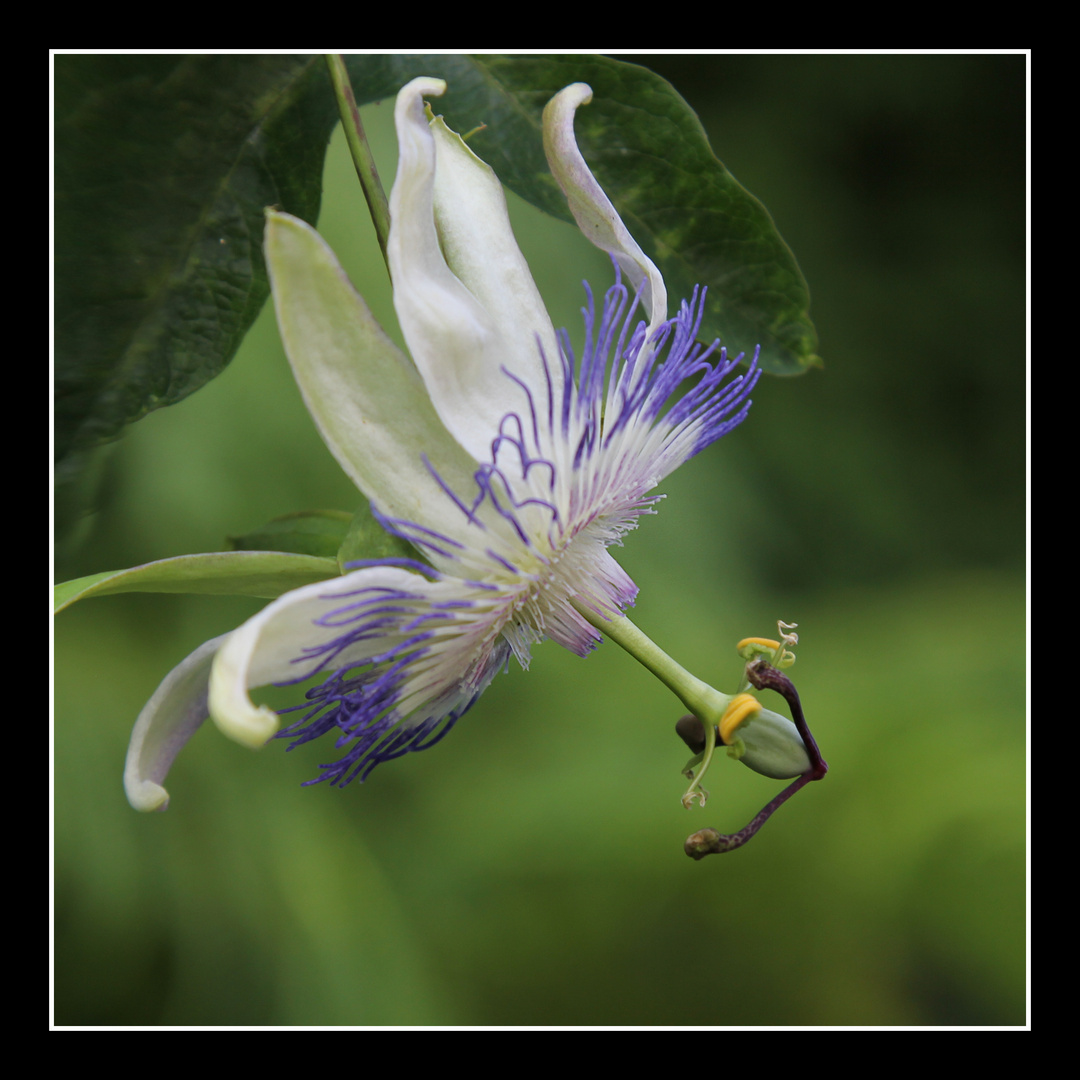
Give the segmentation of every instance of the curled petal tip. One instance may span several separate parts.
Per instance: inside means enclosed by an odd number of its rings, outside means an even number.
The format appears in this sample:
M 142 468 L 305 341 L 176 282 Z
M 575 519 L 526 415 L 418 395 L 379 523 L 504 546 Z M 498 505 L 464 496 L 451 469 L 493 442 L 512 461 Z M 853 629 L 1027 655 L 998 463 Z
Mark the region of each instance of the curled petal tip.
M 554 97 L 545 109 L 545 114 L 549 108 L 553 111 L 574 110 L 580 106 L 591 102 L 593 94 L 591 87 L 585 82 L 577 82 L 567 86 Z
M 169 798 L 168 793 L 164 787 L 152 781 L 125 772 L 124 782 L 125 792 L 130 805 L 137 811 L 144 812 L 164 811 L 168 808 Z
M 129 744 L 124 774 L 125 793 L 132 807 L 140 812 L 163 811 L 168 807 L 169 795 L 163 783 L 177 755 L 207 717 L 207 687 L 212 663 L 225 636 L 205 642 L 167 675 L 141 712 L 134 726 Z
M 399 93 L 399 100 L 409 101 L 427 96 L 440 96 L 444 94 L 447 86 L 445 80 L 433 77 L 421 76 L 410 81 Z
M 592 89 L 586 83 L 573 83 L 557 93 L 544 109 L 542 122 L 544 147 L 551 172 L 567 199 L 569 208 L 579 227 L 589 241 L 612 256 L 635 290 L 639 290 L 644 308 L 649 314 L 649 337 L 653 335 L 667 318 L 667 294 L 661 273 L 629 233 L 615 208 L 593 175 L 577 144 L 574 129 L 575 112 L 579 106 L 592 102 Z
M 275 736 L 279 728 L 279 719 L 277 713 L 265 706 L 258 706 L 245 709 L 232 709 L 227 713 L 213 716 L 218 728 L 227 736 L 237 742 L 252 749 L 259 749 Z
M 443 80 L 430 77 L 417 77 L 399 91 L 395 104 L 395 121 L 399 142 L 399 175 L 403 161 L 409 162 L 418 157 L 422 162 L 434 151 L 429 146 L 430 140 L 424 108 L 423 98 L 430 96 L 440 96 L 445 92 L 446 84 Z M 395 209 L 400 224 L 400 205 L 395 208 L 392 194 L 391 199 L 391 224 L 395 219 Z
M 257 750 L 278 732 L 279 724 L 278 714 L 264 705 L 256 705 L 249 697 L 248 688 L 253 685 L 264 685 L 275 680 L 265 675 L 253 672 L 252 667 L 260 627 L 266 616 L 288 605 L 289 598 L 309 590 L 300 589 L 281 598 L 227 637 L 214 660 L 209 679 L 208 712 L 222 734 L 245 746 Z M 283 648 L 292 648 L 287 642 Z

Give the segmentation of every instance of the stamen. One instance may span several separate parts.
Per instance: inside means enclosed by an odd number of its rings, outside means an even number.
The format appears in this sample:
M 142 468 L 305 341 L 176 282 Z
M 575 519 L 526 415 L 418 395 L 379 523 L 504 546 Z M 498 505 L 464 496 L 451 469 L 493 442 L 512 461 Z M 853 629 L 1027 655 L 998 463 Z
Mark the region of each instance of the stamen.
M 744 648 L 751 645 L 758 645 L 763 647 L 769 651 L 774 651 L 780 647 L 780 643 L 774 640 L 761 637 L 751 637 L 740 640 L 736 646 L 736 652 L 742 655 Z
M 721 741 L 726 745 L 732 745 L 732 737 L 736 729 L 749 718 L 761 711 L 762 706 L 752 695 L 744 693 L 734 697 L 728 705 L 720 721 L 719 730 Z

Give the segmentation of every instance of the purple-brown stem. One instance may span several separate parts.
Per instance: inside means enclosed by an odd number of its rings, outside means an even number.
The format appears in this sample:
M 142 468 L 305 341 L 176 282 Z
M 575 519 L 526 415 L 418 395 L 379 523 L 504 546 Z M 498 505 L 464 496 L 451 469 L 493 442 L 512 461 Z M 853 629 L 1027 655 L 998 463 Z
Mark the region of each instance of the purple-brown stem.
M 756 689 L 772 689 L 784 696 L 789 706 L 793 721 L 806 747 L 812 770 L 806 775 L 812 780 L 819 780 L 827 773 L 828 768 L 812 735 L 805 719 L 798 694 L 791 680 L 781 672 L 762 659 L 748 666 L 746 670 L 747 678 Z

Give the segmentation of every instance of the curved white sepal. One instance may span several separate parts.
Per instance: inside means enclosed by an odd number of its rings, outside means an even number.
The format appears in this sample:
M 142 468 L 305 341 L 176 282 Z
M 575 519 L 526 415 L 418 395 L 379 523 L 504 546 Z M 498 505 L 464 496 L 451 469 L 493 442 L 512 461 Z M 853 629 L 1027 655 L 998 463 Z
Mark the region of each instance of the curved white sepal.
M 312 227 L 289 214 L 267 211 L 266 254 L 282 341 L 305 401 L 327 445 L 353 482 L 388 516 L 422 523 L 443 533 L 459 534 L 465 524 L 423 462 L 423 457 L 437 464 L 442 478 L 456 490 L 467 496 L 475 487 L 472 476 L 476 466 L 436 415 L 423 383 L 408 360 L 387 337 L 341 267 L 331 249 Z
M 506 413 L 527 408 L 525 393 L 501 369 L 535 342 L 535 333 L 548 334 L 551 327 L 518 325 L 508 337 L 507 322 L 494 319 L 488 309 L 452 271 L 443 253 L 435 220 L 435 190 L 438 183 L 435 139 L 424 112 L 423 95 L 441 93 L 445 85 L 438 79 L 415 79 L 398 94 L 395 115 L 399 146 L 398 170 L 390 199 L 391 221 L 387 252 L 394 286 L 394 302 L 403 335 L 438 414 L 458 442 L 478 461 L 490 460 L 492 442 Z M 470 195 L 467 218 L 506 214 L 502 193 L 483 183 Z M 461 249 L 468 227 L 463 216 L 450 214 L 443 210 L 459 263 L 465 262 Z M 492 256 L 505 262 L 506 237 L 501 228 L 494 228 L 503 251 Z M 473 277 L 490 290 L 492 280 Z M 477 250 L 473 258 L 482 260 L 486 253 Z M 512 323 L 514 312 L 506 313 Z
M 645 254 L 626 228 L 619 215 L 590 170 L 579 150 L 574 133 L 574 116 L 578 107 L 592 101 L 592 90 L 586 83 L 575 83 L 566 87 L 552 98 L 543 111 L 543 141 L 549 167 L 567 198 L 570 210 L 583 233 L 593 244 L 612 255 L 634 289 L 640 289 L 642 302 L 649 315 L 649 337 L 667 318 L 667 296 L 663 278 L 655 265 Z
M 519 389 L 500 372 L 503 367 L 533 388 L 544 387 L 549 376 L 556 401 L 562 389 L 563 375 L 554 328 L 533 277 L 511 228 L 503 186 L 491 168 L 473 153 L 461 137 L 447 127 L 440 116 L 429 124 L 435 144 L 434 214 L 441 250 L 451 271 L 483 308 L 493 339 L 488 363 L 499 362 L 494 371 L 486 371 L 478 365 L 473 373 L 476 397 L 499 395 L 505 400 L 494 407 L 504 413 L 523 407 Z M 540 350 L 547 357 L 547 375 Z
M 219 647 L 229 635 L 222 635 L 203 644 L 169 673 L 139 714 L 130 739 L 124 774 L 124 788 L 129 802 L 134 809 L 144 812 L 167 810 L 169 797 L 163 783 L 177 755 L 208 715 L 207 699 L 211 666 Z
M 224 734 L 243 745 L 258 749 L 277 733 L 279 726 L 277 713 L 265 706 L 254 704 L 248 692 L 251 688 L 308 677 L 318 666 L 318 659 L 304 661 L 308 650 L 321 639 L 317 620 L 332 610 L 334 598 L 354 587 L 355 573 L 328 582 L 293 590 L 274 601 L 230 634 L 214 659 L 209 685 L 209 714 Z M 323 640 L 333 635 L 323 632 Z

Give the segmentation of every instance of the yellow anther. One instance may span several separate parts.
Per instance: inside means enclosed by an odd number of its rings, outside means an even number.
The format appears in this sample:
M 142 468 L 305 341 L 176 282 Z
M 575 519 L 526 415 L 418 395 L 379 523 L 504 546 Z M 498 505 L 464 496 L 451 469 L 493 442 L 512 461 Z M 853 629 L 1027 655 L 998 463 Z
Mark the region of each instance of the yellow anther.
M 743 660 L 754 660 L 762 656 L 775 656 L 780 648 L 780 642 L 775 642 L 769 637 L 744 637 L 739 644 L 735 646 L 735 650 Z
M 726 745 L 731 745 L 734 732 L 745 721 L 758 713 L 763 707 L 751 694 L 743 693 L 734 697 L 729 704 L 720 720 L 719 731 L 721 741 Z
M 752 637 L 740 640 L 737 644 L 736 649 L 738 654 L 742 654 L 744 648 L 752 646 L 757 646 L 764 650 L 774 651 L 780 648 L 780 643 L 777 641 L 760 637 Z

